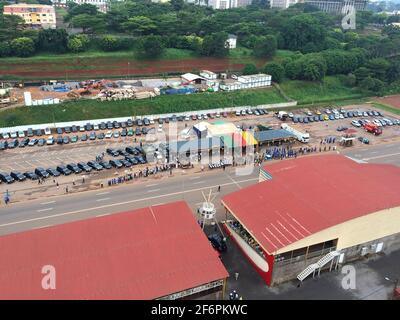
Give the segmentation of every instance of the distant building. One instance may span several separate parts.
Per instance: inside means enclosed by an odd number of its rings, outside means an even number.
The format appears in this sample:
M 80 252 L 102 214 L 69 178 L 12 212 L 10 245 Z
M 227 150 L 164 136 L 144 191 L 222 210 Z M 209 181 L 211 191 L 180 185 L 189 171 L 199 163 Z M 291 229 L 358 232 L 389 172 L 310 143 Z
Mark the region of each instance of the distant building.
M 209 0 L 208 5 L 214 8 L 215 9 L 227 9 L 241 7 L 249 5 L 252 3 L 252 0 Z
M 345 6 L 353 5 L 357 12 L 358 11 L 365 11 L 367 6 L 368 0 L 304 0 L 304 2 L 308 4 L 316 7 L 322 11 L 330 13 L 335 13 L 340 14 Z
M 200 72 L 200 76 L 208 80 L 213 80 L 217 79 L 217 74 L 208 70 L 203 70 Z
M 302 1 L 296 0 L 270 0 L 270 4 L 271 8 L 277 8 L 286 9 L 290 6 Z
M 35 4 L 17 3 L 19 4 L 5 5 L 3 13 L 5 15 L 16 15 L 21 17 L 25 22 L 25 24 L 33 28 L 56 28 L 56 19 L 55 10 L 53 6 L 47 5 Z
M 228 36 L 228 40 L 227 38 L 226 44 L 229 49 L 233 49 L 236 48 L 237 44 L 237 36 L 231 34 L 229 35 Z
M 252 88 L 270 86 L 272 78 L 271 75 L 263 74 L 253 74 L 255 75 L 239 76 L 237 80 L 238 81 L 233 81 L 227 80 L 222 84 L 221 82 L 220 87 L 220 89 L 226 91 L 232 91 L 244 89 L 248 89 Z

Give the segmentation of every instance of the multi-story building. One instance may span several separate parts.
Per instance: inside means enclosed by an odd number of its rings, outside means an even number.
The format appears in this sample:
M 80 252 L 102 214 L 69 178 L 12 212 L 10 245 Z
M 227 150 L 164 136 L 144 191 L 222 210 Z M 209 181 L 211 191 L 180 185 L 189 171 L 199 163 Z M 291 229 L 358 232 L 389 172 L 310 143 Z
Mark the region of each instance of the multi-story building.
M 331 13 L 335 13 L 339 14 L 344 13 L 343 8 L 350 6 L 354 6 L 355 10 L 358 11 L 362 11 L 366 10 L 366 5 L 367 7 L 368 0 L 304 0 L 305 3 L 312 5 L 318 8 L 322 11 Z
M 295 0 L 270 0 L 270 4 L 271 8 L 276 8 L 287 9 L 288 7 L 297 3 L 301 1 Z
M 20 4 L 5 5 L 3 13 L 6 15 L 16 15 L 21 17 L 25 22 L 25 24 L 30 26 L 33 28 L 56 28 L 56 17 L 54 7 L 48 5 L 32 4 L 18 3 Z
M 241 7 L 251 4 L 252 0 L 209 0 L 208 5 L 214 8 L 215 9 L 227 9 Z

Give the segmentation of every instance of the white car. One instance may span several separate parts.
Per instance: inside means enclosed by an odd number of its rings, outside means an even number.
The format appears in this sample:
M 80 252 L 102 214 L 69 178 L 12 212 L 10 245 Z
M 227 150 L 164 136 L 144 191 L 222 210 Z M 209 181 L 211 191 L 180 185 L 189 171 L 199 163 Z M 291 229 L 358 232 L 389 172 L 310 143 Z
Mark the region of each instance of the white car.
M 375 124 L 380 127 L 382 126 L 382 124 L 378 119 L 374 119 L 373 122 Z
M 184 119 L 186 121 L 190 121 L 190 118 L 187 114 Z
M 152 119 L 149 120 L 150 124 L 154 124 L 154 120 Z
M 54 144 L 54 137 L 53 136 L 49 136 L 46 141 L 47 146 L 48 145 L 50 145 Z
M 106 138 L 108 139 L 112 137 L 112 131 L 107 131 L 106 135 L 105 133 L 105 138 Z
M 204 114 L 203 117 L 204 120 L 207 120 L 208 118 L 207 114 Z
M 120 132 L 118 131 L 114 131 L 113 136 L 114 138 L 118 138 L 120 136 Z
M 351 123 L 353 126 L 357 127 L 361 127 L 361 124 L 356 120 L 352 120 Z
M 329 109 L 327 109 L 325 110 L 326 114 L 331 114 L 331 110 Z
M 339 114 L 339 119 L 344 119 L 344 115 L 343 114 Z
M 100 125 L 96 124 L 93 126 L 93 130 L 97 131 L 98 129 L 99 131 L 99 126 Z
M 241 112 L 240 111 L 236 111 L 235 114 L 236 116 L 240 116 L 241 114 Z
M 217 117 L 215 118 L 220 118 L 221 116 L 221 115 L 218 111 L 215 116 Z
M 79 127 L 79 131 L 81 132 L 84 132 L 85 131 L 85 127 L 83 125 Z
M 246 111 L 244 110 L 242 110 L 241 113 L 242 116 L 246 115 Z
M 9 139 L 9 134 L 7 133 L 3 133 L 2 135 L 3 139 Z
M 291 118 L 295 117 L 293 116 L 295 115 L 291 112 L 287 115 Z
M 25 136 L 25 135 L 24 131 L 19 131 L 18 134 L 19 139 L 20 138 L 24 138 Z
M 340 119 L 340 117 L 338 113 L 335 113 L 334 117 L 336 120 Z
M 17 138 L 17 132 L 11 132 L 10 137 L 13 138 Z
M 51 133 L 51 132 L 50 128 L 45 128 L 44 133 L 45 131 L 45 135 L 50 135 Z

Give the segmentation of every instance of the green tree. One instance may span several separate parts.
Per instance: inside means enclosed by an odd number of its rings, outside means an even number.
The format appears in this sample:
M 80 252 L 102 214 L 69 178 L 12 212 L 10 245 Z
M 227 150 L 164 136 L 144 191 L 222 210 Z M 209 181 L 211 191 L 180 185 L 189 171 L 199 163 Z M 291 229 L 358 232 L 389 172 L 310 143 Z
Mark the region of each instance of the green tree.
M 80 14 L 73 17 L 70 21 L 70 25 L 73 27 L 78 28 L 82 28 L 84 33 L 100 33 L 104 32 L 105 28 L 105 20 L 103 15 L 91 15 L 84 13 L 86 14 Z
M 7 42 L 0 42 L 0 57 L 5 57 L 10 55 L 12 51 L 9 43 Z
M 68 50 L 75 53 L 84 51 L 84 46 L 82 42 L 79 38 L 75 37 L 72 37 L 68 39 L 68 45 L 67 43 Z
M 70 21 L 73 17 L 83 14 L 91 16 L 96 16 L 98 13 L 97 7 L 94 5 L 84 3 L 86 4 L 78 5 L 73 5 L 69 7 L 67 16 L 63 19 L 66 21 Z
M 367 64 L 367 66 L 371 71 L 371 76 L 378 79 L 382 81 L 386 81 L 386 76 L 390 66 L 390 64 L 386 59 L 380 58 L 370 60 Z
M 160 56 L 163 52 L 164 48 L 163 44 L 162 39 L 160 36 L 150 35 L 151 36 L 144 37 L 140 40 L 139 45 L 138 51 L 140 56 L 146 58 L 156 58 Z
M 360 82 L 360 88 L 374 93 L 374 94 L 381 95 L 383 91 L 385 86 L 384 82 L 378 79 L 370 77 L 368 77 L 366 78 Z
M 87 35 L 83 34 L 72 35 L 68 40 L 68 44 L 67 45 L 69 50 L 73 52 L 81 52 L 87 50 L 89 46 L 90 42 L 89 38 Z
M 67 49 L 68 34 L 65 29 L 44 29 L 39 31 L 37 43 L 37 48 L 42 51 L 57 53 L 64 53 Z
M 272 81 L 279 83 L 283 80 L 285 74 L 285 70 L 283 66 L 282 65 L 278 63 L 273 62 L 265 65 L 263 72 L 272 76 Z
M 35 51 L 35 45 L 33 40 L 29 38 L 25 37 L 21 37 L 15 39 L 11 41 L 11 48 L 14 55 L 21 57 L 27 57 L 33 55 Z
M 386 77 L 389 82 L 394 82 L 400 79 L 400 61 L 398 60 L 396 60 L 391 63 L 389 68 L 388 68 Z
M 246 64 L 242 70 L 243 75 L 250 75 L 258 73 L 258 71 L 257 67 L 253 64 Z
M 299 50 L 306 53 L 305 48 L 312 46 L 318 48 L 322 46 L 326 37 L 325 28 L 321 26 L 318 20 L 309 14 L 302 14 L 291 17 L 287 20 L 282 31 L 282 35 L 284 39 L 285 43 L 285 47 L 290 50 Z
M 202 44 L 201 51 L 200 53 L 203 55 L 208 56 L 223 57 L 227 55 L 229 51 L 227 47 L 226 42 L 228 36 L 226 33 L 222 32 L 218 32 L 204 37 Z
M 371 71 L 368 68 L 364 67 L 360 67 L 355 70 L 354 74 L 357 80 L 357 83 L 359 83 L 361 82 L 368 77 L 372 76 L 371 75 Z
M 276 52 L 277 48 L 277 39 L 275 36 L 271 35 L 266 35 L 268 36 L 263 37 L 255 43 L 254 48 L 254 54 L 258 57 L 260 57 L 269 58 L 274 56 Z
M 157 27 L 153 20 L 145 16 L 136 16 L 131 18 L 130 18 L 125 22 L 122 25 L 125 30 L 132 34 L 137 35 L 148 35 L 154 32 L 157 28 Z

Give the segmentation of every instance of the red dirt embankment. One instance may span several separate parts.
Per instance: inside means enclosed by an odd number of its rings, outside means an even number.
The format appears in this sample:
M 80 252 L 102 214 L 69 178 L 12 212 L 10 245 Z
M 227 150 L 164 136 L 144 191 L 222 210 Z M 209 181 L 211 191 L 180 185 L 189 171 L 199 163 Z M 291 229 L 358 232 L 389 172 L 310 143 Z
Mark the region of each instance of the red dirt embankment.
M 108 76 L 121 77 L 139 75 L 146 75 L 166 73 L 175 73 L 190 72 L 196 70 L 206 69 L 211 71 L 220 72 L 228 70 L 239 70 L 243 68 L 244 64 L 227 58 L 220 59 L 216 58 L 199 58 L 175 60 L 147 60 L 141 61 L 126 59 L 86 58 L 73 58 L 47 63 L 42 61 L 26 63 L 15 63 L 4 65 L 0 70 L 0 75 L 36 79 L 65 79 L 84 78 L 88 79 Z M 259 61 L 257 65 L 261 66 L 263 62 Z
M 398 109 L 400 109 L 400 95 L 392 95 L 394 96 L 389 96 L 381 98 L 376 99 L 377 102 L 382 103 L 388 105 L 389 105 Z

